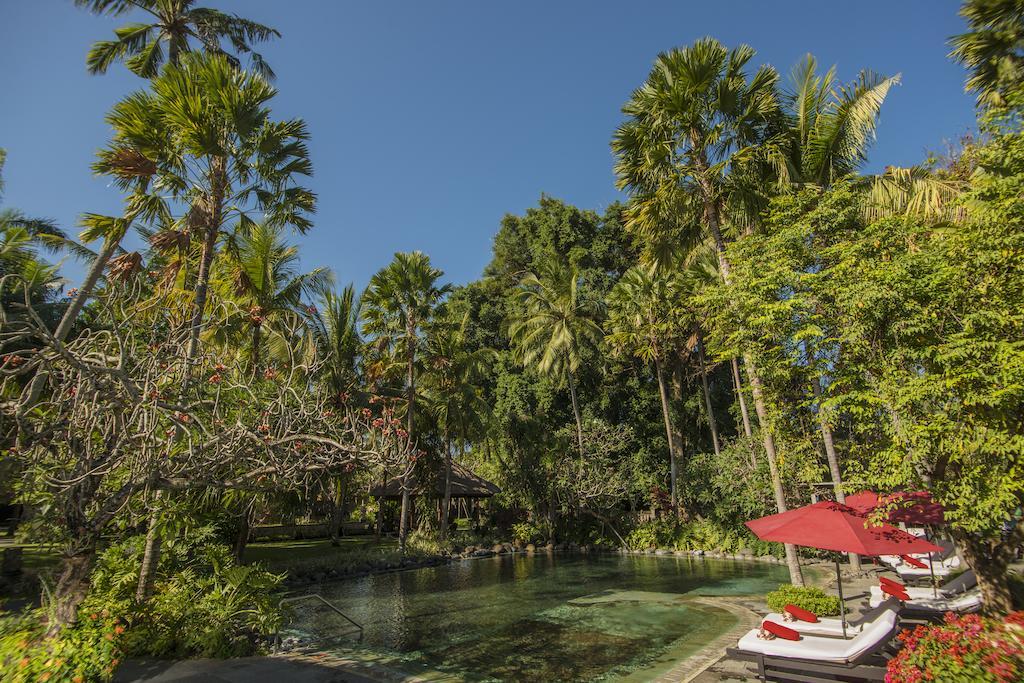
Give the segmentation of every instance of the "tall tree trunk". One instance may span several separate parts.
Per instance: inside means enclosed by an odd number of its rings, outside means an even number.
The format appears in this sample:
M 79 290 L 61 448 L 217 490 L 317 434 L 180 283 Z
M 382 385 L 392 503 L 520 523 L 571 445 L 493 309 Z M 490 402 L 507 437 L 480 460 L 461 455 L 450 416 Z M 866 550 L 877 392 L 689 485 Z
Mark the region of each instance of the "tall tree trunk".
M 772 486 L 778 512 L 782 513 L 788 510 L 777 460 L 777 454 L 765 403 L 759 374 L 751 357 L 747 355 L 743 360 L 748 373 L 753 398 L 770 472 Z M 804 585 L 799 559 L 795 546 L 791 544 L 785 544 L 785 552 L 792 584 L 800 586 Z
M 676 450 L 670 414 L 668 395 L 664 378 L 661 358 L 655 357 L 655 363 L 656 373 L 659 386 L 659 390 L 670 458 L 670 474 L 671 504 L 674 512 L 678 513 L 677 465 L 676 458 Z
M 63 557 L 61 572 L 54 587 L 53 600 L 53 612 L 54 618 L 47 629 L 50 635 L 56 634 L 61 628 L 75 622 L 78 608 L 88 591 L 91 572 L 95 561 L 98 539 L 93 539 Z
M 150 514 L 143 554 L 142 562 L 138 579 L 135 600 L 141 603 L 146 601 L 151 593 L 154 576 L 159 564 L 161 552 L 161 544 L 159 538 L 159 516 L 157 511 L 162 492 L 158 491 L 154 494 L 155 502 L 154 508 Z
M 744 353 L 744 362 L 750 382 L 755 409 L 769 466 L 774 496 L 779 514 L 788 510 L 777 460 L 777 454 L 764 399 L 760 375 L 749 353 Z M 728 287 L 731 280 L 731 268 L 725 252 L 725 244 L 720 228 L 718 207 L 709 188 L 704 187 L 705 199 L 705 215 L 716 247 L 722 279 Z M 786 557 L 792 584 L 801 586 L 804 584 L 796 547 L 791 544 L 784 544 Z
M 815 374 L 810 381 L 817 406 L 817 419 L 832 479 L 833 487 L 837 502 L 845 505 L 845 493 L 843 489 L 842 475 L 838 458 L 834 445 L 833 434 L 824 414 L 821 402 L 821 396 L 822 392 L 819 378 Z M 851 553 L 849 557 L 852 570 L 856 572 L 861 572 L 861 564 L 859 555 Z M 814 368 L 812 363 L 812 373 Z
M 440 537 L 442 541 L 447 540 L 451 499 L 451 487 L 452 465 L 451 446 L 447 437 L 444 444 L 445 452 L 445 474 L 443 500 L 442 504 Z
M 334 503 L 330 521 L 329 536 L 332 546 L 338 546 L 340 541 L 342 525 L 345 513 L 346 497 L 346 487 L 347 481 L 343 474 L 335 478 L 335 490 Z
M 254 378 L 259 379 L 261 372 L 261 324 L 253 324 L 251 339 L 250 360 L 253 371 Z
M 567 375 L 573 410 L 577 428 L 577 434 L 579 454 L 582 459 L 584 456 L 584 452 L 583 429 L 580 410 L 579 409 L 575 383 L 571 371 Z
M 250 511 L 247 506 L 240 519 L 240 526 L 234 547 L 234 557 L 237 563 L 242 563 L 250 532 Z
M 993 616 L 1005 615 L 1014 609 L 1008 578 L 1008 565 L 1014 559 L 1015 551 L 1022 539 L 1020 524 L 1006 537 L 987 538 L 952 528 L 951 532 L 958 548 L 969 566 L 975 571 L 982 596 L 983 613 Z
M 209 211 L 199 270 L 196 283 L 193 314 L 190 324 L 190 336 L 187 350 L 182 389 L 183 394 L 188 391 L 192 376 L 193 369 L 192 365 L 198 352 L 200 335 L 202 327 L 208 293 L 210 273 L 223 216 L 223 202 L 227 184 L 227 160 L 223 157 L 214 157 L 210 163 L 210 206 L 206 207 Z M 156 567 L 143 565 L 140 571 L 138 586 L 143 592 L 142 600 L 152 583 L 150 573 Z M 162 541 L 160 534 L 147 535 L 144 553 L 160 556 L 160 545 Z M 155 511 L 150 521 L 151 526 L 157 525 L 158 521 Z
M 709 427 L 711 432 L 714 452 L 716 456 L 720 456 L 720 444 L 718 435 L 717 424 L 713 412 L 707 375 L 707 369 L 703 347 L 704 347 L 703 336 L 698 328 L 698 355 L 703 392 L 708 418 Z
M 734 385 L 740 409 L 745 436 L 749 439 L 752 438 L 752 429 L 749 414 L 744 395 L 742 383 L 739 368 L 739 363 L 737 357 L 732 357 L 731 363 Z
M 410 317 L 406 332 L 407 336 L 407 429 L 409 442 L 413 443 L 414 423 L 415 388 L 415 321 Z M 402 498 L 399 529 L 399 551 L 404 554 L 409 526 L 409 519 L 411 500 L 409 486 L 413 473 L 414 461 L 410 460 L 402 479 Z
M 376 519 L 375 540 L 378 545 L 381 541 L 382 531 L 384 506 L 385 502 L 384 491 L 387 481 L 387 476 L 386 471 L 382 472 L 381 485 L 381 494 L 378 498 L 378 509 Z

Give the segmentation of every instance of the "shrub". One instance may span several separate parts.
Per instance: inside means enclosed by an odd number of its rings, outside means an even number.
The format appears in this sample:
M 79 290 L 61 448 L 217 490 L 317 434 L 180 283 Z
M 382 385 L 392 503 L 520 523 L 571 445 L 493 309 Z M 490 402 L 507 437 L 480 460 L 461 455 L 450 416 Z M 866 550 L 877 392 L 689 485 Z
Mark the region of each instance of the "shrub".
M 781 612 L 788 603 L 809 611 L 819 616 L 839 615 L 841 606 L 840 598 L 828 594 L 819 588 L 813 587 L 800 587 L 789 584 L 782 584 L 778 589 L 767 594 L 767 602 L 769 609 L 773 612 Z
M 122 645 L 125 628 L 123 622 L 109 611 L 91 612 L 82 608 L 76 623 L 63 629 L 54 636 L 46 635 L 47 616 L 43 610 L 34 610 L 18 614 L 0 614 L 0 679 L 6 683 L 46 682 L 51 683 L 82 683 L 86 681 L 106 681 L 110 679 L 122 656 Z
M 535 524 L 531 522 L 521 522 L 512 525 L 512 536 L 514 541 L 524 544 L 535 543 L 541 542 L 544 538 L 544 532 Z
M 906 630 L 898 637 L 904 644 L 898 655 L 889 662 L 886 677 L 887 683 L 917 683 L 930 680 L 935 683 L 953 683 L 963 681 L 998 683 L 1011 683 L 1024 680 L 1024 612 L 1014 612 L 1003 619 L 982 617 L 977 615 L 956 616 L 951 613 L 947 614 L 943 625 L 919 626 L 912 630 Z
M 113 545 L 101 554 L 92 577 L 92 591 L 83 603 L 83 610 L 127 615 L 130 627 L 125 635 L 124 647 L 127 654 L 136 656 L 177 657 L 195 656 L 216 657 L 244 656 L 259 651 L 262 639 L 277 631 L 281 618 L 276 593 L 284 577 L 267 572 L 257 565 L 237 566 L 225 546 L 210 542 L 212 530 L 202 529 L 187 539 L 176 539 L 165 544 L 151 598 L 143 605 L 136 604 L 133 598 L 141 561 L 143 541 L 140 536 Z

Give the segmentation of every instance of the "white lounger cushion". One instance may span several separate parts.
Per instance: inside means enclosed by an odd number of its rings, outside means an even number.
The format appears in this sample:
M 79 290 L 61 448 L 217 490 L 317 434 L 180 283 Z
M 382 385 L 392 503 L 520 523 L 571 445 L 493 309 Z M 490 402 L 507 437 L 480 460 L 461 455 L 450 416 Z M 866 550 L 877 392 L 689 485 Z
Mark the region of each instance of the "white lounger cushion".
M 762 621 L 772 621 L 793 629 L 802 634 L 815 635 L 835 635 L 842 636 L 843 632 L 842 622 L 840 618 L 829 617 L 821 618 L 815 623 L 799 621 L 785 622 L 781 613 L 770 613 Z M 859 633 L 868 625 L 880 617 L 884 611 L 898 612 L 899 602 L 891 598 L 886 601 L 881 601 L 876 605 L 872 605 L 873 609 L 857 618 L 848 622 L 846 632 L 849 637 Z
M 883 640 L 889 637 L 896 624 L 896 611 L 885 610 L 879 618 L 868 625 L 859 633 L 848 639 L 807 635 L 796 641 L 782 639 L 762 640 L 757 637 L 758 629 L 753 629 L 739 640 L 738 648 L 745 651 L 773 656 L 820 660 L 818 661 L 841 663 L 852 661 L 881 644 Z
M 929 595 L 923 598 L 914 598 L 907 604 L 910 609 L 940 612 L 952 611 L 957 612 L 962 612 L 974 609 L 981 605 L 981 596 L 980 589 L 975 588 L 955 596 L 946 597 L 941 594 L 939 598 L 934 598 Z M 881 604 L 877 601 L 873 590 L 870 602 L 872 607 Z
M 952 598 L 977 585 L 977 580 L 973 570 L 968 570 L 937 589 L 938 595 L 930 587 L 904 587 L 908 595 L 913 601 L 940 598 Z M 880 586 L 870 586 L 871 606 L 879 604 L 889 596 L 882 593 Z

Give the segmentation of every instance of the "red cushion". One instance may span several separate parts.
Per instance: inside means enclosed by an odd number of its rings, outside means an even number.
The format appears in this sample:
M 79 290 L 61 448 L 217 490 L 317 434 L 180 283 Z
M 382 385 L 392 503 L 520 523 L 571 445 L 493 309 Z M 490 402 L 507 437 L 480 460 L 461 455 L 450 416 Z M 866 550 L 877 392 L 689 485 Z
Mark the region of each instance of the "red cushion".
M 800 634 L 796 631 L 792 629 L 771 621 L 764 621 L 761 626 L 769 632 L 780 638 L 795 641 L 800 640 Z
M 880 588 L 883 593 L 896 597 L 905 602 L 911 600 L 908 594 L 904 589 L 884 584 L 882 584 Z
M 906 563 L 914 567 L 923 569 L 928 567 L 928 565 L 921 561 L 908 555 L 900 555 L 901 559 Z
M 879 579 L 881 584 L 886 585 L 900 589 L 905 591 L 905 585 L 893 580 L 883 576 L 879 577 Z
M 812 612 L 791 604 L 787 604 L 784 608 L 784 611 L 789 613 L 795 618 L 805 622 L 816 623 L 819 621 L 817 616 Z

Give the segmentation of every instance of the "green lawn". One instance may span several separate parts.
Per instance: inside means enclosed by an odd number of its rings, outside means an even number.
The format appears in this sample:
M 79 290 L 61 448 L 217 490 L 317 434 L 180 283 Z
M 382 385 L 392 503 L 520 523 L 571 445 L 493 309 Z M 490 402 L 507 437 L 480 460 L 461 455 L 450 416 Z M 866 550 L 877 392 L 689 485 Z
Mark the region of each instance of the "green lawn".
M 246 548 L 244 558 L 246 563 L 261 562 L 271 569 L 282 568 L 296 562 L 318 559 L 338 558 L 372 549 L 392 550 L 397 548 L 397 540 L 392 538 L 382 539 L 379 546 L 375 544 L 373 535 L 367 536 L 354 536 L 341 538 L 339 546 L 332 546 L 329 539 L 310 539 L 258 542 L 250 543 Z

